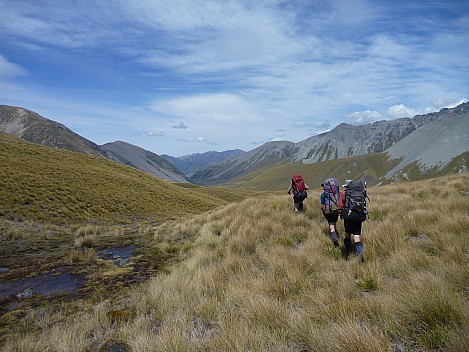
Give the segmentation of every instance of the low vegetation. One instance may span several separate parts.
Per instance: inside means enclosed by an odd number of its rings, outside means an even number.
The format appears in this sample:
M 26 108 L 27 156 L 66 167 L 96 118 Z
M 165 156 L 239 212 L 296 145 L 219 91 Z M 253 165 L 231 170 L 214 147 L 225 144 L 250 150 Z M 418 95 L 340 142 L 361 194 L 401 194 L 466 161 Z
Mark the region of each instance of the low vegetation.
M 106 159 L 52 148 L 39 146 L 10 135 L 0 132 L 0 209 L 0 217 L 12 220 L 33 221 L 50 224 L 84 223 L 97 224 L 126 224 L 142 221 L 154 222 L 177 218 L 189 214 L 201 213 L 243 198 L 253 193 L 241 190 L 222 191 L 218 189 L 208 189 L 201 187 L 194 187 L 181 189 L 181 185 L 163 181 L 136 169 L 119 164 Z
M 347 179 L 359 179 L 364 180 L 370 185 L 377 184 L 386 174 L 394 166 L 398 164 L 399 160 L 390 160 L 386 154 L 382 153 L 377 153 L 354 157 L 329 160 L 312 164 L 288 164 L 262 170 L 243 176 L 228 184 L 229 187 L 238 188 L 269 191 L 285 191 L 288 187 L 288 181 L 294 173 L 299 173 L 304 177 L 310 187 L 318 187 L 324 180 L 334 174 L 342 183 Z
M 26 257 L 39 261 L 39 251 L 69 250 L 68 260 L 95 267 L 97 274 L 89 274 L 89 278 L 106 278 L 104 288 L 109 289 L 115 282 L 115 290 L 111 293 L 98 290 L 98 284 L 78 298 L 65 301 L 40 302 L 34 297 L 24 300 L 25 305 L 2 313 L 2 351 L 365 351 L 467 351 L 469 336 L 469 225 L 468 208 L 469 174 L 461 174 L 427 180 L 369 188 L 369 218 L 363 226 L 364 265 L 354 258 L 347 261 L 333 247 L 327 235 L 328 227 L 318 207 L 320 190 L 310 190 L 303 214 L 294 215 L 291 197 L 273 194 L 243 199 L 180 219 L 152 222 L 148 221 L 121 226 L 111 225 L 94 227 L 50 225 L 38 234 L 33 225 L 5 220 L 2 230 L 2 247 L 14 248 L 22 242 Z M 137 244 L 136 257 L 130 266 L 145 265 L 149 257 L 162 263 L 151 274 L 151 279 L 132 286 L 126 285 L 134 269 L 117 268 L 101 261 L 94 252 L 106 243 L 113 243 L 117 239 Z M 27 243 L 35 243 L 36 253 L 26 251 Z M 339 237 L 343 238 L 343 224 L 338 222 Z
M 241 177 L 231 182 L 227 186 L 235 189 L 240 188 L 245 189 L 282 192 L 288 188 L 288 179 L 295 173 L 299 173 L 307 180 L 307 184 L 313 188 L 317 187 L 332 174 L 342 182 L 348 179 L 358 179 L 366 181 L 368 185 L 387 184 L 394 182 L 401 182 L 422 180 L 456 173 L 466 169 L 469 164 L 469 153 L 467 152 L 455 158 L 444 167 L 422 168 L 417 161 L 409 165 L 391 179 L 386 174 L 399 163 L 399 159 L 390 160 L 386 153 L 378 153 L 340 159 L 336 159 L 310 164 L 287 164 L 271 168 L 259 170 Z

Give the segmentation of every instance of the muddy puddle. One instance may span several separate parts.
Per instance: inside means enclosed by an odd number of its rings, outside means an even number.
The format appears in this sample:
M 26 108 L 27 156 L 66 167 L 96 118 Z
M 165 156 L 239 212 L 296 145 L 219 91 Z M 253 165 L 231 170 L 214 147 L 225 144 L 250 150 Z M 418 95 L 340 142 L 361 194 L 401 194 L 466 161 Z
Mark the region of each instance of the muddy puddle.
M 62 294 L 75 294 L 85 285 L 86 279 L 84 275 L 75 275 L 65 272 L 61 272 L 62 269 L 58 268 L 45 275 L 28 278 L 11 282 L 6 282 L 0 278 L 0 305 L 7 304 L 3 308 L 10 310 L 23 304 L 25 300 L 34 296 L 39 295 L 48 298 Z M 136 246 L 133 244 L 128 246 L 113 248 L 102 250 L 97 253 L 97 257 L 107 260 L 112 260 L 116 266 L 124 266 L 130 262 L 130 257 L 133 256 Z M 11 269 L 4 267 L 0 267 L 0 273 L 7 273 Z
M 102 250 L 97 253 L 98 257 L 108 260 L 112 260 L 116 266 L 121 266 L 126 265 L 130 261 L 129 257 L 133 256 L 136 246 L 133 244 L 128 246 L 123 247 L 113 248 Z
M 58 274 L 53 272 L 44 276 L 29 278 L 14 282 L 8 283 L 0 284 L 0 298 L 12 295 L 15 295 L 19 300 L 31 297 L 35 294 L 40 294 L 46 297 L 50 297 L 58 294 L 71 293 L 79 289 L 85 281 L 85 278 L 80 276 L 63 273 Z

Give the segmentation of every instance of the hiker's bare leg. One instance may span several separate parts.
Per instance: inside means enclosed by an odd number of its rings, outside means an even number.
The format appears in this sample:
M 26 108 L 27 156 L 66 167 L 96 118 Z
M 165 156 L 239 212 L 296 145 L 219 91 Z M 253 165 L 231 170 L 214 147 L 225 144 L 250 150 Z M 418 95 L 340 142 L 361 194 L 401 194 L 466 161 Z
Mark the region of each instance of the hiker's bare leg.
M 361 236 L 359 235 L 353 235 L 353 240 L 354 244 L 358 242 L 361 242 Z

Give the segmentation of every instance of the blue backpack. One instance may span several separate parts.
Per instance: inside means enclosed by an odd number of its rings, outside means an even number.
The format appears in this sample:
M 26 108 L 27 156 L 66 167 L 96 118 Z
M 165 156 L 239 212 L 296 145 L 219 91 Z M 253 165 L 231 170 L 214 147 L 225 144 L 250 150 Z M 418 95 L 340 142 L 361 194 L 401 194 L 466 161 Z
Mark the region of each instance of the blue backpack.
M 324 181 L 323 185 L 324 191 L 324 195 L 325 207 L 324 211 L 326 214 L 333 213 L 337 213 L 340 211 L 338 206 L 340 194 L 339 181 L 335 178 L 329 178 Z

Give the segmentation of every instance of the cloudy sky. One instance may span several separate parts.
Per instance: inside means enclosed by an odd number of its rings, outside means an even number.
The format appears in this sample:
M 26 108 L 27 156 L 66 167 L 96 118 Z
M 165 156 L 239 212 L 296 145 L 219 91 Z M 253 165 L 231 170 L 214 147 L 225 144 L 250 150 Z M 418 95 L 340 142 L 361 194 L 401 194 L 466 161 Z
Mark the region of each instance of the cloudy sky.
M 121 140 L 157 153 L 177 156 L 213 150 L 220 151 L 239 148 L 247 151 L 273 140 L 300 141 L 333 128 L 340 123 L 362 124 L 380 120 L 411 116 L 454 106 L 469 99 L 469 1 L 463 0 L 202 0 L 0 0 L 0 104 L 21 106 L 62 124 L 98 144 Z

